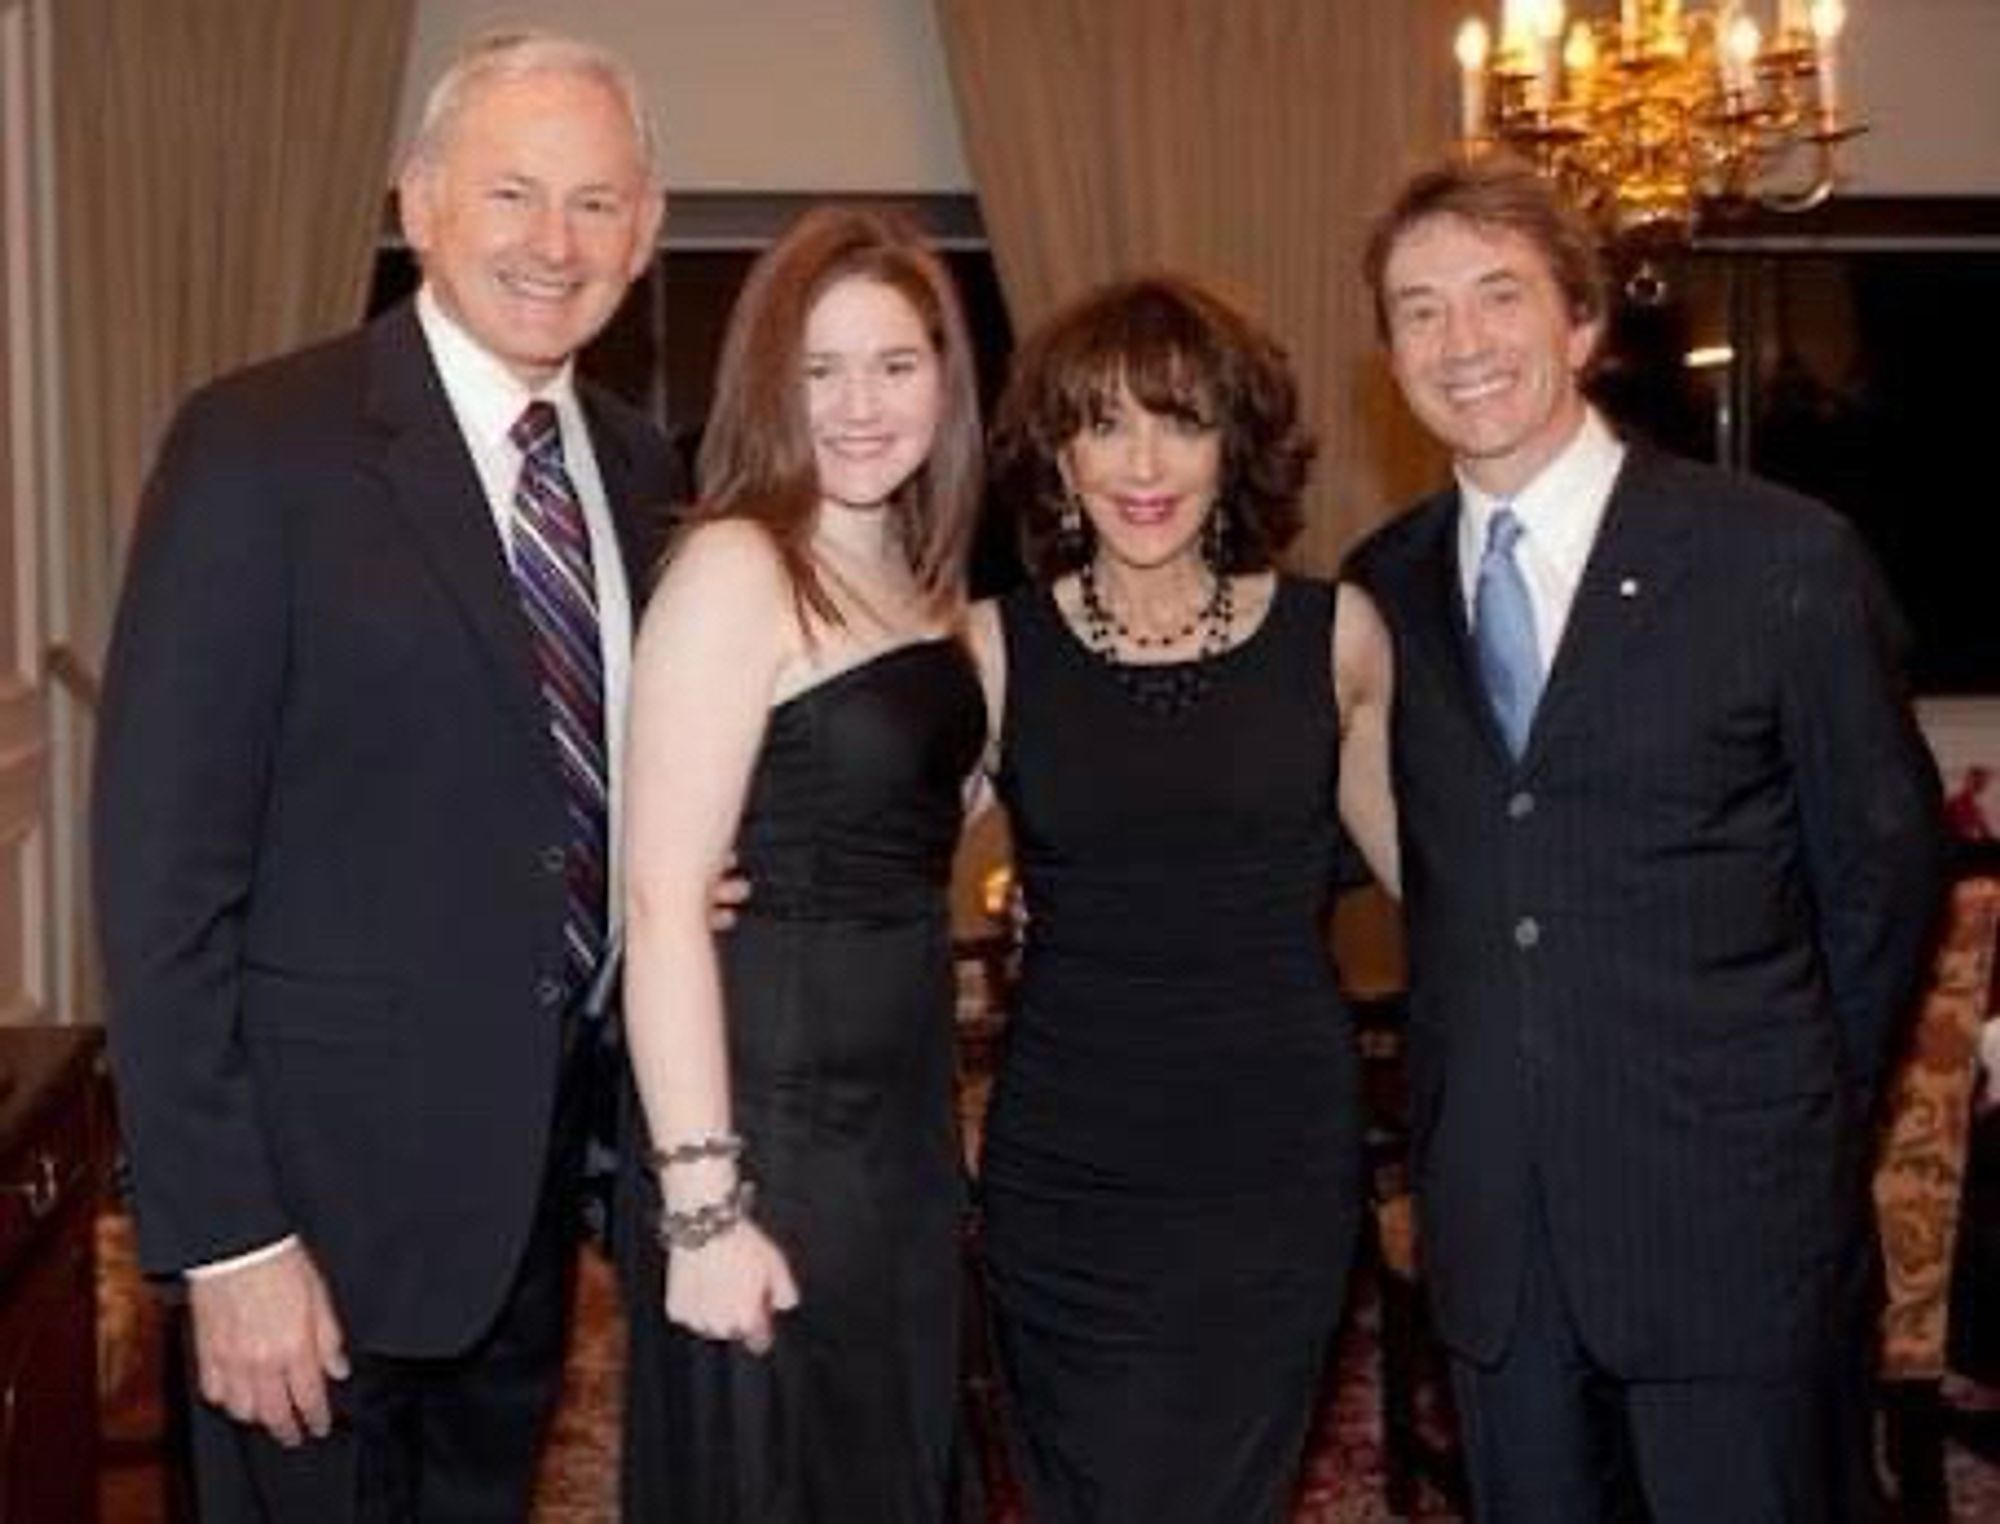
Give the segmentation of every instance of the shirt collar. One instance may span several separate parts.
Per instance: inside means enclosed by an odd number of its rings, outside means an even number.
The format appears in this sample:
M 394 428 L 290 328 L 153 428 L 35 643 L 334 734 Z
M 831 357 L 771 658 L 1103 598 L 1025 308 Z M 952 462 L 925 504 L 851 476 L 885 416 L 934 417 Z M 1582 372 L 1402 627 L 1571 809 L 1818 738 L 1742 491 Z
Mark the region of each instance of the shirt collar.
M 575 391 L 573 359 L 565 362 L 555 377 L 541 387 L 531 389 L 446 312 L 427 283 L 416 296 L 416 312 L 441 380 L 463 429 L 488 446 L 511 445 L 510 432 L 529 402 L 539 399 L 553 403 L 566 431 L 582 425 Z
M 1580 568 L 1586 558 L 1624 458 L 1625 447 L 1594 408 L 1588 408 L 1576 434 L 1537 476 L 1511 497 L 1501 498 L 1485 492 L 1460 472 L 1456 475 L 1471 546 L 1483 547 L 1492 515 L 1503 505 L 1513 509 L 1531 540 L 1557 564 Z

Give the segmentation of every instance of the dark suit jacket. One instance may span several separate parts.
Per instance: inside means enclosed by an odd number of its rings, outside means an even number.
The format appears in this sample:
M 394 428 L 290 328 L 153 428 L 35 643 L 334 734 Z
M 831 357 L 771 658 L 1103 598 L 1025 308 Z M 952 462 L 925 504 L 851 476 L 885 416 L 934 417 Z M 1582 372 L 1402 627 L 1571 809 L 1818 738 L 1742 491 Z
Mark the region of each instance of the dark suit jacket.
M 1416 1176 L 1425 1271 L 1446 1342 L 1481 1360 L 1503 1351 L 1515 1310 L 1533 1177 L 1538 1176 L 1550 1246 L 1576 1320 L 1596 1358 L 1626 1378 L 1793 1370 L 1823 1354 L 1865 1223 L 1870 1104 L 1923 956 L 1936 898 L 1938 785 L 1901 687 L 1892 612 L 1856 536 L 1830 511 L 1778 489 L 1634 446 L 1612 497 L 1520 763 L 1501 743 L 1476 674 L 1458 574 L 1456 490 L 1421 503 L 1358 550 L 1352 572 L 1381 603 L 1399 662 L 1392 733 L 1412 971 L 1410 1048 Z
M 379 1352 L 428 1356 L 461 1350 L 495 1314 L 524 1244 L 546 1167 L 564 988 L 561 794 L 528 634 L 489 507 L 410 307 L 353 334 L 219 381 L 191 397 L 173 424 L 149 482 L 108 663 L 94 794 L 94 874 L 110 1002 L 109 1027 L 146 1267 L 166 1274 L 298 1232 L 321 1263 L 352 1341 Z M 635 601 L 646 585 L 677 481 L 664 441 L 637 413 L 586 389 L 594 450 L 619 527 Z

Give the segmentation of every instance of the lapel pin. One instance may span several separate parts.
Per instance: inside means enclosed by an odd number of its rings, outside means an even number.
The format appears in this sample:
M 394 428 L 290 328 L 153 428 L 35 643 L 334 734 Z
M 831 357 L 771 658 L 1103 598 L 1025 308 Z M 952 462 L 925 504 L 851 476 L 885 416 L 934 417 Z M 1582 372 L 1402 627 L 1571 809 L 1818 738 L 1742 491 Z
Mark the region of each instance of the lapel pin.
M 1618 593 L 1622 598 L 1631 599 L 1638 595 L 1640 588 L 1640 583 L 1636 578 L 1626 577 L 1619 582 Z

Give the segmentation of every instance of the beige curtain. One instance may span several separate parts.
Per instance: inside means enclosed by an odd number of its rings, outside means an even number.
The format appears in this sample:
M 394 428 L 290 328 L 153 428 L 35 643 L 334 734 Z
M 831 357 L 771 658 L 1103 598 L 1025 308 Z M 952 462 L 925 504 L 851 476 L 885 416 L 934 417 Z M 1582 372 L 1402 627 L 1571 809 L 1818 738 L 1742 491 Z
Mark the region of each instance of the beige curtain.
M 1322 448 L 1298 564 L 1329 571 L 1352 540 L 1441 476 L 1441 465 L 1403 413 L 1380 363 L 1358 261 L 1367 224 L 1404 176 L 1446 148 L 1456 85 L 1449 38 L 1465 0 L 936 0 L 967 153 L 1013 320 L 1025 329 L 1063 299 L 1102 279 L 1145 268 L 1174 267 L 1205 275 L 1245 300 L 1291 349 Z
M 144 471 L 175 401 L 190 387 L 221 372 L 352 325 L 363 309 L 380 222 L 415 0 L 66 0 L 55 8 L 56 130 L 64 381 L 67 544 L 57 547 L 68 580 L 70 640 L 93 667 L 105 638 L 121 560 Z

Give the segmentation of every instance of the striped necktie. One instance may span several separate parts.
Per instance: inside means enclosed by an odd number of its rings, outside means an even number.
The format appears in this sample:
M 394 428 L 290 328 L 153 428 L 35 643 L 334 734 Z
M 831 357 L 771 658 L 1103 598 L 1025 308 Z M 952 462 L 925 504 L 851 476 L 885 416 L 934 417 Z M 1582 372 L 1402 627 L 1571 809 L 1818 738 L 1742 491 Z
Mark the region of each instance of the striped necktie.
M 564 464 L 559 419 L 549 401 L 531 401 L 509 433 L 524 456 L 511 518 L 512 558 L 517 589 L 528 622 L 560 771 L 568 830 L 564 842 L 567 900 L 563 935 L 575 993 L 587 988 L 605 945 L 608 821 L 603 667 L 591 549 L 580 500 Z
M 1511 753 L 1518 759 L 1524 750 L 1543 683 L 1543 674 L 1528 587 L 1514 552 L 1525 528 L 1512 509 L 1502 506 L 1495 511 L 1489 523 L 1486 545 L 1479 565 L 1474 598 L 1473 635 L 1479 670 L 1493 711 Z

